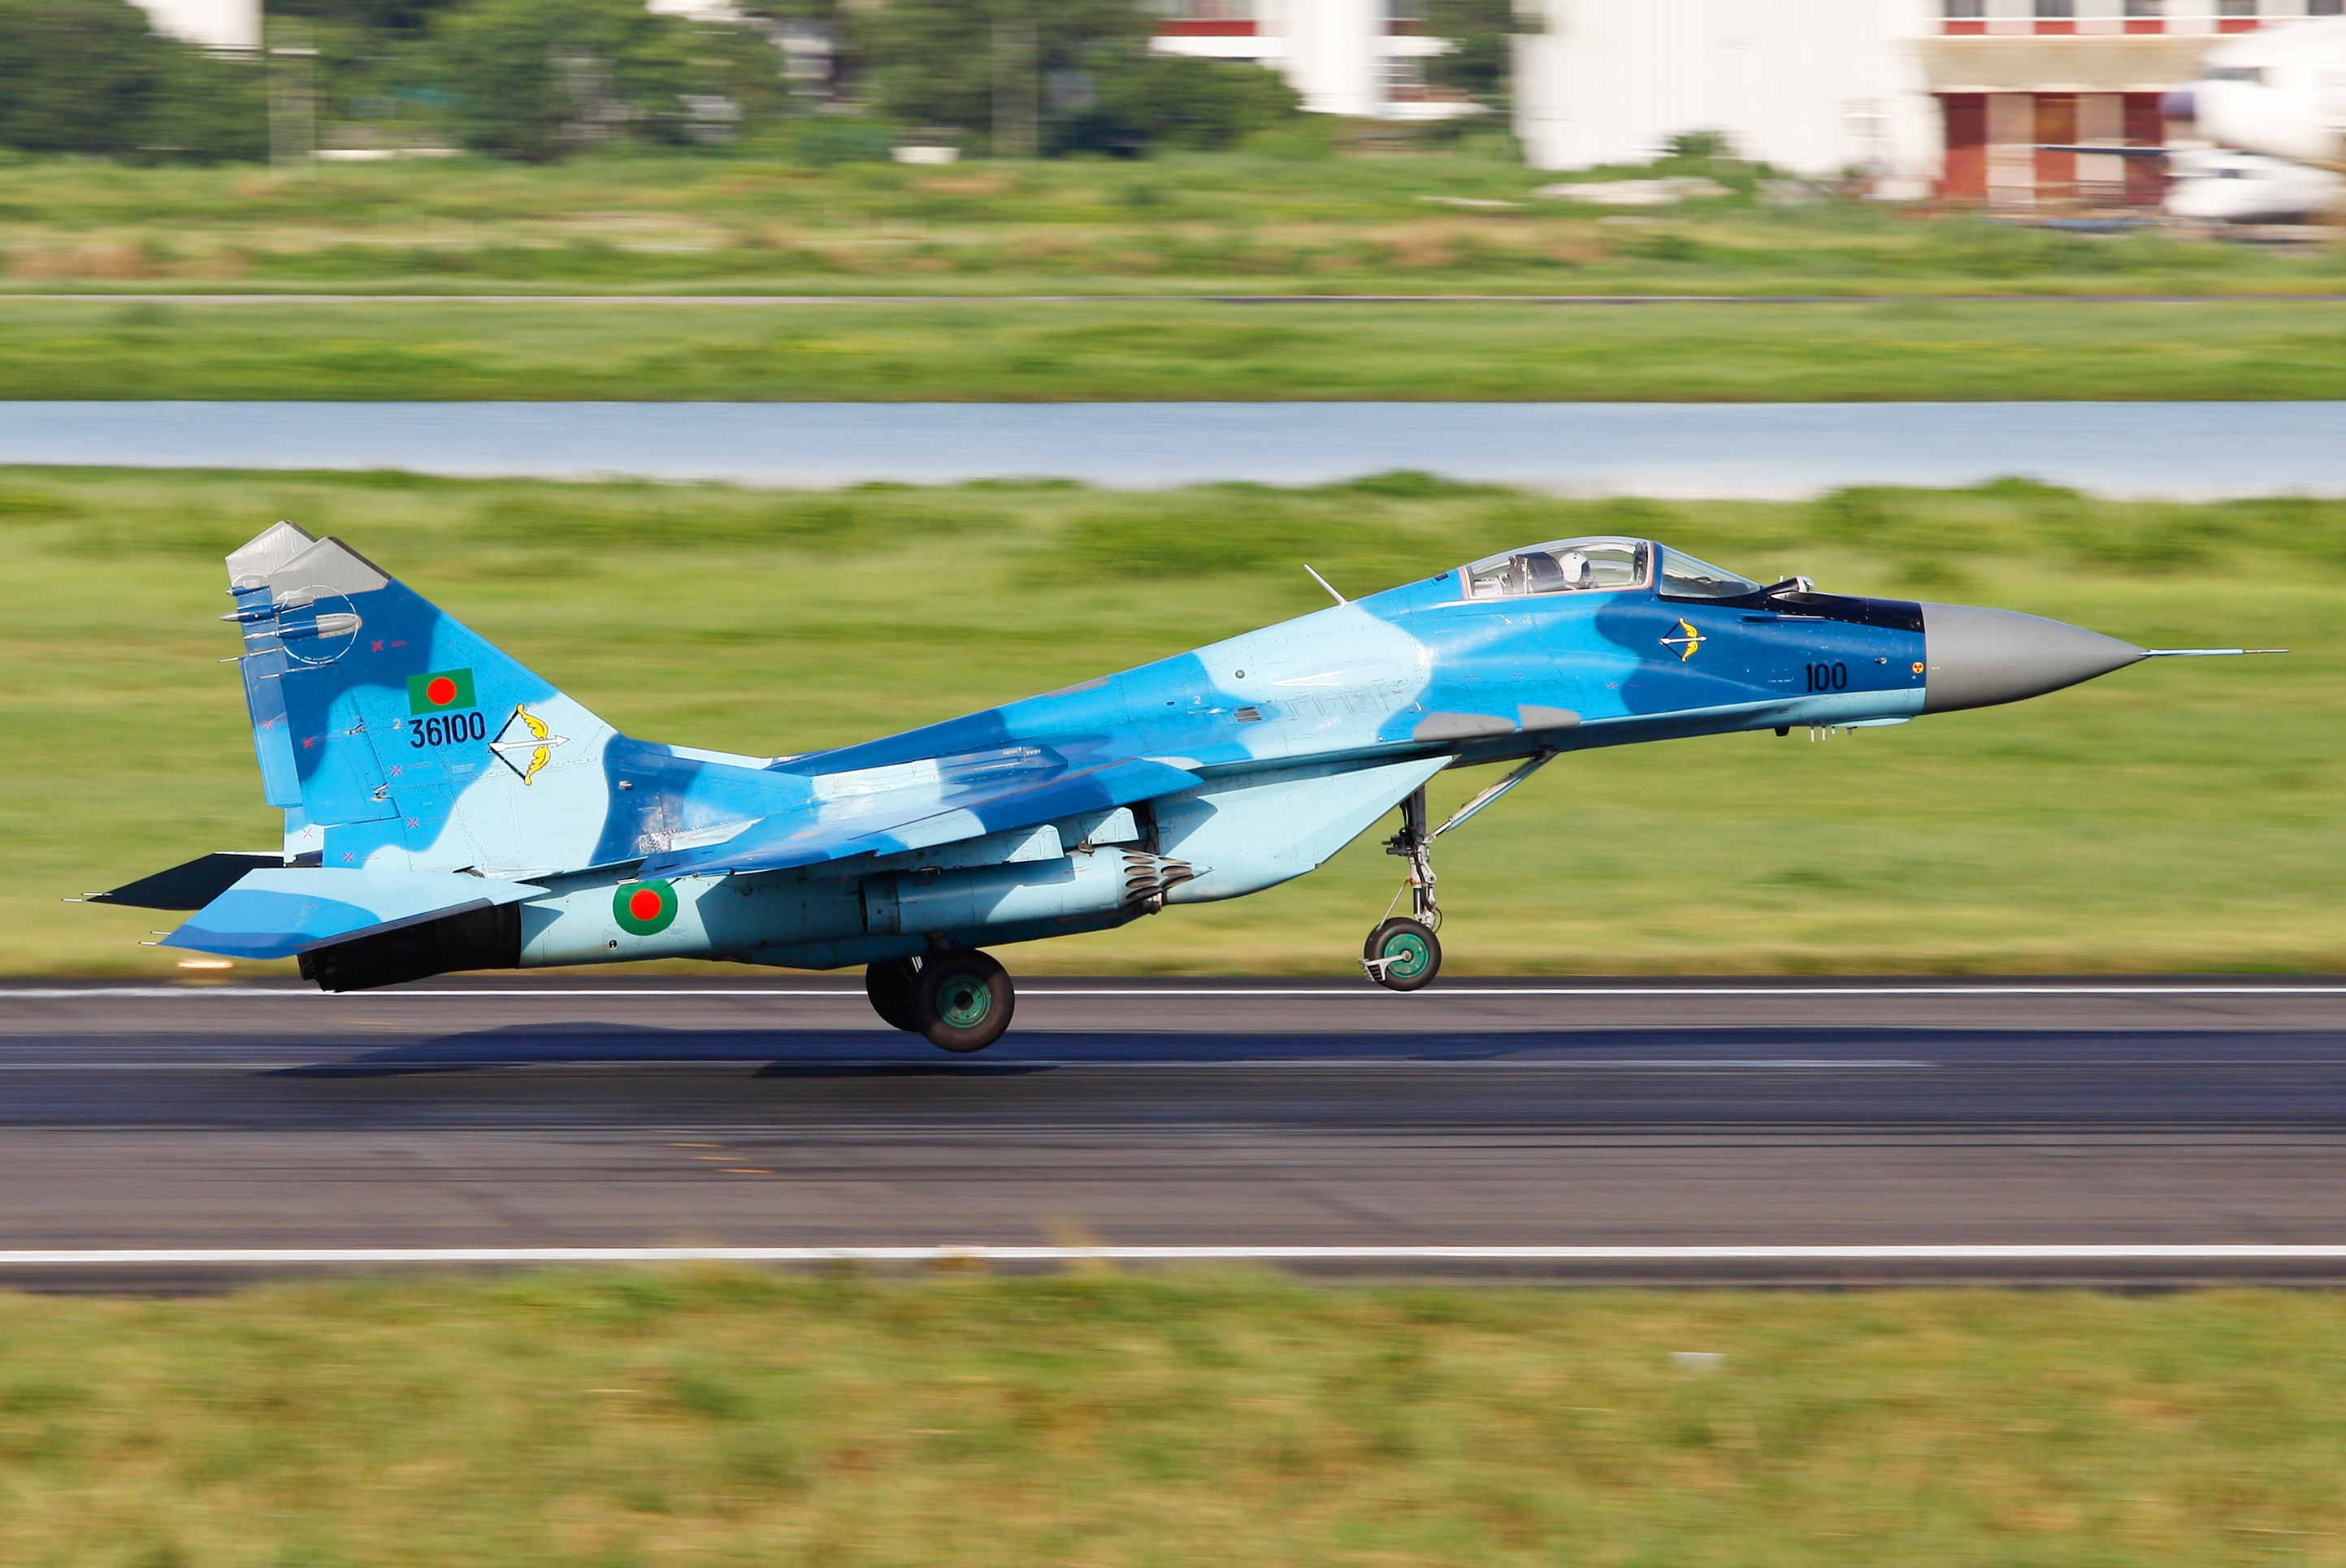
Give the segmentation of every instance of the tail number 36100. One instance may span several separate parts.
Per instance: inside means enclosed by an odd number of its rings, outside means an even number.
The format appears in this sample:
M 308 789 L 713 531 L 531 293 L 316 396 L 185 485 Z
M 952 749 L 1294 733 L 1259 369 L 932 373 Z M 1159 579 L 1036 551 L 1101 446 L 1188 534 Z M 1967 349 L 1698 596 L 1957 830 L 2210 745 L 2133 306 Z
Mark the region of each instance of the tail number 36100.
M 411 748 L 436 747 L 469 740 L 484 739 L 486 731 L 485 716 L 477 709 L 470 712 L 449 715 L 436 715 L 411 721 Z

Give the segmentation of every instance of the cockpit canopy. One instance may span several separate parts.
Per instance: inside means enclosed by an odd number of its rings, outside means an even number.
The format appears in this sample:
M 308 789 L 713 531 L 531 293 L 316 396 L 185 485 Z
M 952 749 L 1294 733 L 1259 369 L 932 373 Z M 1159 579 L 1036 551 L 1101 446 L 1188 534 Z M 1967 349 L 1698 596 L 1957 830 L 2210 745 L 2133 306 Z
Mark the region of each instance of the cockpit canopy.
M 1644 541 L 1615 537 L 1587 537 L 1549 543 L 1488 557 L 1464 569 L 1471 597 L 1504 597 L 1542 593 L 1602 591 L 1639 588 L 1648 585 L 1654 546 Z
M 1593 536 L 1550 542 L 1487 557 L 1462 569 L 1469 597 L 1492 598 L 1556 593 L 1615 591 L 1651 587 L 1656 559 L 1660 560 L 1659 596 L 1675 599 L 1730 599 L 1760 592 L 1761 585 L 1652 542 L 1616 536 Z

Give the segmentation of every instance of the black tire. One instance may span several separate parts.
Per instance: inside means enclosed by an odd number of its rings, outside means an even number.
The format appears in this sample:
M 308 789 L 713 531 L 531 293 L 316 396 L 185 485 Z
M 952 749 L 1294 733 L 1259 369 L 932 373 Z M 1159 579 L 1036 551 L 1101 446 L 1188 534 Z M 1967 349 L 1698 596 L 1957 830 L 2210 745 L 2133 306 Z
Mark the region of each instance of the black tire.
M 1372 974 L 1379 984 L 1398 992 L 1412 992 L 1426 986 L 1438 975 L 1442 959 L 1441 946 L 1432 928 L 1415 919 L 1397 918 L 1382 922 L 1371 934 L 1362 951 L 1365 961 L 1392 960 Z
M 865 982 L 867 995 L 874 1011 L 882 1021 L 896 1029 L 915 1033 L 923 1032 L 918 997 L 919 974 L 912 960 L 899 960 L 867 965 Z
M 918 1004 L 923 1023 L 920 1031 L 931 1044 L 949 1052 L 968 1053 L 982 1050 L 995 1042 L 1009 1026 L 1015 1008 L 1015 989 L 1004 967 L 988 954 L 975 950 L 959 950 L 924 958 L 918 980 Z

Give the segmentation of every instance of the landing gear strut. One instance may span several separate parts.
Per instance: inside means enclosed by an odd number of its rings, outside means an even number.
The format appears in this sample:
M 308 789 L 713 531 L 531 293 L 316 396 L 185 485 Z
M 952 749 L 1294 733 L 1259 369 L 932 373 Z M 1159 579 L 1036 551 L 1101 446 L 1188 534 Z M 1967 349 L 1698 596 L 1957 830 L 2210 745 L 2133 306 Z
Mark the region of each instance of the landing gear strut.
M 1385 842 L 1386 852 L 1406 860 L 1413 910 L 1411 918 L 1388 917 L 1375 928 L 1365 943 L 1362 962 L 1364 972 L 1373 983 L 1396 991 L 1413 991 L 1430 983 L 1439 972 L 1443 952 L 1435 933 L 1442 921 L 1430 853 L 1432 840 L 1469 820 L 1544 767 L 1558 753 L 1551 749 L 1534 754 L 1500 780 L 1474 796 L 1441 826 L 1429 831 L 1426 796 L 1422 785 L 1402 801 L 1402 829 Z
M 1422 786 L 1404 799 L 1402 829 L 1385 842 L 1386 852 L 1406 860 L 1413 910 L 1411 918 L 1388 918 L 1373 930 L 1363 947 L 1362 968 L 1372 981 L 1394 991 L 1412 992 L 1431 983 L 1439 971 L 1442 954 L 1436 933 L 1442 916 L 1435 892 L 1436 875 L 1432 867 L 1425 791 Z
M 941 1049 L 960 1054 L 979 1051 L 994 1043 L 1009 1026 L 1015 1008 L 1015 988 L 1001 963 L 978 950 L 958 949 L 866 966 L 866 991 L 876 1013 L 892 1027 L 921 1034 Z

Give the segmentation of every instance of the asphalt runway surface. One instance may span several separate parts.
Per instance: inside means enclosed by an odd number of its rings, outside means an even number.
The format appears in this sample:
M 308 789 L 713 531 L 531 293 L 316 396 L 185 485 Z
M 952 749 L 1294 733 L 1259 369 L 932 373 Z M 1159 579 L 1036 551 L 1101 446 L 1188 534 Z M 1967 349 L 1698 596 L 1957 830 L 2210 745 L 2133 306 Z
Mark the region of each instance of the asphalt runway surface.
M 0 986 L 0 1280 L 29 1287 L 178 1288 L 287 1269 L 313 1249 L 1083 1247 L 1330 1249 L 1304 1262 L 1352 1271 L 1862 1284 L 1922 1278 L 2147 1282 L 2231 1277 L 2346 1282 L 2346 983 L 2267 981 L 1452 981 L 1411 996 L 1345 982 L 1036 979 L 1022 986 L 1015 1030 L 986 1054 L 955 1058 L 876 1022 L 853 979 L 749 976 L 727 983 L 488 977 L 333 997 L 294 986 Z M 211 1256 L 257 1247 L 287 1254 L 266 1265 Z

